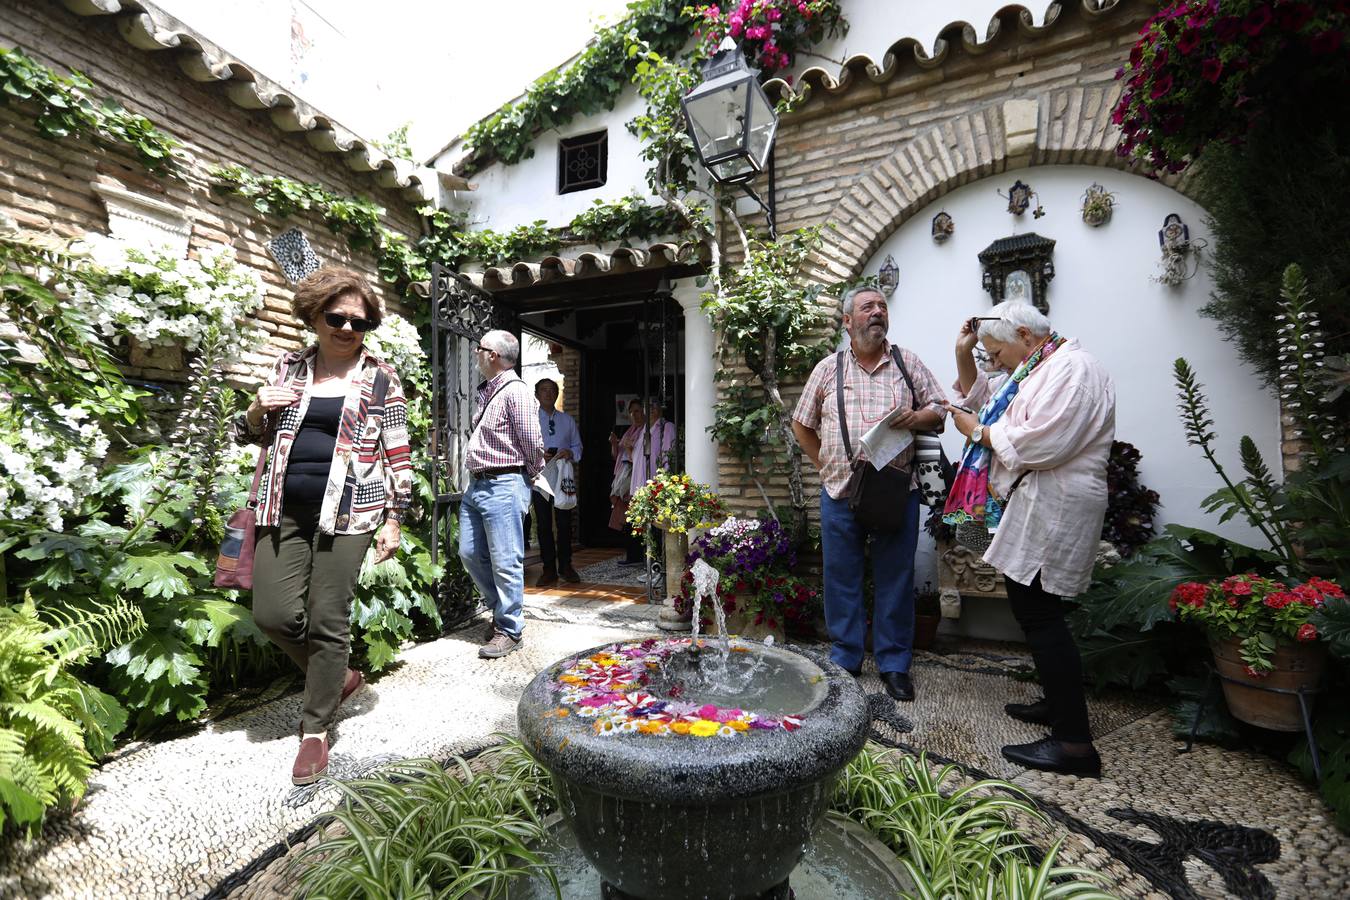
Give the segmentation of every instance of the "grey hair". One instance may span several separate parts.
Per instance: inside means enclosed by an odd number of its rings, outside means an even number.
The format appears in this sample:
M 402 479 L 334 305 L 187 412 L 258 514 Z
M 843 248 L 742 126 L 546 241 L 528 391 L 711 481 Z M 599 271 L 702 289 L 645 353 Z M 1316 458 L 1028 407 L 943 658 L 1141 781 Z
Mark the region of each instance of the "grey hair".
M 486 333 L 479 341 L 480 346 L 496 352 L 501 359 L 513 367 L 520 359 L 520 344 L 516 337 L 509 332 L 502 330 L 494 330 Z
M 1005 302 L 998 305 L 995 309 L 999 319 L 980 322 L 978 337 L 982 339 L 986 337 L 1002 343 L 1009 343 L 1016 340 L 1018 328 L 1026 328 L 1034 337 L 1044 337 L 1053 330 L 1048 318 L 1031 304 L 1023 302 Z
M 865 293 L 874 293 L 884 298 L 884 294 L 877 287 L 865 284 L 862 284 L 848 289 L 844 294 L 842 300 L 842 315 L 848 315 L 852 314 L 856 297 Z

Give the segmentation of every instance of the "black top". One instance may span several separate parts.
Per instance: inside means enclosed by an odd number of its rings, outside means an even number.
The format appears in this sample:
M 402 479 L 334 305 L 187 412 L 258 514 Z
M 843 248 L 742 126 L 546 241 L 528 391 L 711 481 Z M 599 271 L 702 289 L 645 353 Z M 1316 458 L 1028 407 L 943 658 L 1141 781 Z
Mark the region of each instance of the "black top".
M 332 463 L 345 397 L 311 397 L 306 415 L 294 439 L 289 456 L 284 487 L 284 502 L 290 503 L 318 505 L 322 502 Z

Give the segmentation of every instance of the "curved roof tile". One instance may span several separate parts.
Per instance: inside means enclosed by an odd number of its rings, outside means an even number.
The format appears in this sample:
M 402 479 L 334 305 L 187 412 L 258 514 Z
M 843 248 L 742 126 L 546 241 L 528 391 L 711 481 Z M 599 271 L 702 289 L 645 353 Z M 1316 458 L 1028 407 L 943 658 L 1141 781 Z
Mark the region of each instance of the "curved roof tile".
M 537 284 L 604 275 L 609 273 L 620 274 L 641 270 L 653 270 L 684 263 L 707 263 L 706 250 L 701 243 L 691 241 L 680 244 L 656 243 L 646 248 L 620 247 L 611 252 L 586 251 L 573 258 L 554 255 L 545 257 L 538 262 L 518 262 L 502 266 L 489 267 L 480 273 L 465 273 L 475 285 L 494 291 L 530 287 Z M 428 296 L 429 286 L 424 282 L 414 286 L 414 291 L 423 296 Z
M 355 173 L 373 173 L 373 179 L 382 187 L 399 191 L 410 204 L 434 198 L 437 173 L 388 156 L 266 77 L 258 73 L 165 12 L 141 0 L 61 0 L 70 11 L 81 16 L 117 16 L 116 26 L 124 39 L 135 48 L 148 51 L 175 51 L 180 69 L 193 81 L 223 83 L 226 96 L 237 106 L 251 110 L 268 110 L 272 122 L 281 132 L 305 132 L 308 142 L 321 152 L 341 154 L 343 163 Z M 442 173 L 438 175 L 454 190 L 474 189 L 466 180 Z
M 796 78 L 796 88 L 781 78 L 770 79 L 764 86 L 771 98 L 776 100 L 809 95 L 816 89 L 833 96 L 847 92 L 856 81 L 863 78 L 878 84 L 893 80 L 907 70 L 929 71 L 943 64 L 956 45 L 964 55 L 981 55 L 991 50 L 1001 35 L 1015 33 L 1022 38 L 1035 38 L 1054 28 L 1067 3 L 1078 2 L 1085 17 L 1095 18 L 1115 8 L 1128 0 L 1108 0 L 1099 6 L 1098 0 L 1064 0 L 1049 4 L 1042 25 L 1035 25 L 1032 11 L 1022 4 L 1009 4 L 996 11 L 986 26 L 983 40 L 979 39 L 977 30 L 972 24 L 961 20 L 951 22 L 940 30 L 930 54 L 921 42 L 911 37 L 900 38 L 889 46 L 879 62 L 864 54 L 849 57 L 835 73 L 820 65 L 806 69 Z

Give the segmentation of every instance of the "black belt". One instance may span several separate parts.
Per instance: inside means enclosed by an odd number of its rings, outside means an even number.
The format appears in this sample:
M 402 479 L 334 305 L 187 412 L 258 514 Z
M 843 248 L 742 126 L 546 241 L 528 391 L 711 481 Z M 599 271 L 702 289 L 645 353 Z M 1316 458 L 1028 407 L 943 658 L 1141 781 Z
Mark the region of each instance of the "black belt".
M 524 475 L 524 466 L 513 466 L 511 467 L 503 467 L 489 468 L 470 473 L 472 479 L 477 480 L 491 478 L 503 475 L 518 474 Z

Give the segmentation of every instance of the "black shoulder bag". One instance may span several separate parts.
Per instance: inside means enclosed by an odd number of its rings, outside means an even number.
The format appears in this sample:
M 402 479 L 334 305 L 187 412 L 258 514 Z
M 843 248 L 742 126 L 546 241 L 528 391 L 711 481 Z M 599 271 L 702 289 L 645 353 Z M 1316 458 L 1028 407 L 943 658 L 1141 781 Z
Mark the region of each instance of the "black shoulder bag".
M 849 507 L 857 523 L 870 531 L 883 532 L 894 532 L 904 528 L 912 479 L 912 470 L 886 466 L 878 470 L 868 461 L 854 458 L 847 423 L 843 391 L 847 350 L 840 350 L 836 358 L 836 396 L 839 422 L 846 453 L 851 465 L 851 473 L 848 484 Z M 909 384 L 909 377 L 900 361 L 898 349 L 891 345 L 892 356 Z M 911 386 L 911 401 L 916 404 L 917 399 Z

